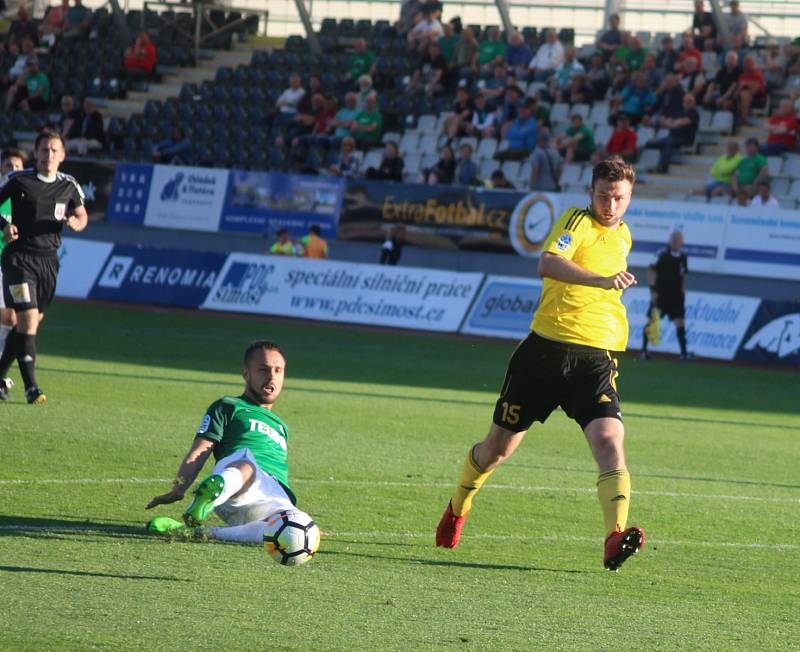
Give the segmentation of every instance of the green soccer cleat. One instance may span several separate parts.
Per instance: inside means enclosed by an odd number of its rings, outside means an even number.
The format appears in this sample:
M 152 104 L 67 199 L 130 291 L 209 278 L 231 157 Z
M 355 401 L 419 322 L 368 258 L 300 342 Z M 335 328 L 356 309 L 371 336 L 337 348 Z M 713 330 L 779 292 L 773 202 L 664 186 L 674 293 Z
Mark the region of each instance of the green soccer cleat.
M 161 516 L 163 517 L 155 517 L 146 524 L 146 529 L 150 532 L 155 534 L 164 535 L 176 532 L 178 530 L 185 529 L 185 525 L 181 522 L 171 518 Z
M 214 506 L 214 501 L 223 493 L 225 481 L 221 475 L 211 475 L 200 483 L 194 493 L 194 499 L 183 515 L 183 520 L 187 527 L 197 527 L 202 525 L 213 510 Z

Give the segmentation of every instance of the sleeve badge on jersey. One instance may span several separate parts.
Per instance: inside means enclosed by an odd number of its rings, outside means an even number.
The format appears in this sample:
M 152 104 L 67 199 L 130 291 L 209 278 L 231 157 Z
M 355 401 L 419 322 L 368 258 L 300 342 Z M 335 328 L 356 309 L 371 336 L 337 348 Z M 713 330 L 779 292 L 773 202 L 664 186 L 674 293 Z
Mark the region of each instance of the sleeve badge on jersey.
M 54 211 L 54 218 L 58 221 L 62 221 L 66 219 L 66 203 L 56 203 Z
M 211 424 L 211 416 L 207 413 L 203 418 L 196 432 L 197 436 L 203 434 L 207 432 Z
M 556 249 L 563 252 L 568 250 L 572 243 L 572 236 L 567 233 L 563 233 L 558 239 L 556 243 Z

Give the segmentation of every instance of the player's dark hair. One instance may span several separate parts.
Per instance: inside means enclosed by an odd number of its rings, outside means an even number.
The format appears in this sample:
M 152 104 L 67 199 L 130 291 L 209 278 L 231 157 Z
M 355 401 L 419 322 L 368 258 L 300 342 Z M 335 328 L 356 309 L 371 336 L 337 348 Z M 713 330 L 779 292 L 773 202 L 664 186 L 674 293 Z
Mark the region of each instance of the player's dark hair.
M 250 343 L 244 352 L 243 361 L 244 365 L 247 365 L 252 354 L 257 351 L 264 350 L 270 350 L 278 352 L 284 359 L 285 362 L 287 358 L 277 343 L 269 340 L 262 339 L 260 340 L 256 340 Z
M 2 150 L 0 154 L 0 164 L 10 158 L 18 158 L 22 160 L 24 165 L 27 159 L 26 154 L 22 150 L 14 148 L 7 148 Z
M 636 175 L 634 167 L 622 160 L 608 159 L 600 162 L 593 167 L 591 186 L 594 187 L 598 180 L 604 180 L 612 183 L 624 180 L 628 181 L 633 185 L 636 180 Z
M 63 148 L 66 148 L 64 139 L 58 131 L 50 127 L 46 127 L 41 129 L 36 138 L 35 143 L 35 150 L 38 150 L 40 143 L 44 140 L 59 140 L 61 143 Z
M 309 227 L 309 232 L 315 235 L 320 236 L 321 234 L 321 229 L 319 225 L 314 224 Z

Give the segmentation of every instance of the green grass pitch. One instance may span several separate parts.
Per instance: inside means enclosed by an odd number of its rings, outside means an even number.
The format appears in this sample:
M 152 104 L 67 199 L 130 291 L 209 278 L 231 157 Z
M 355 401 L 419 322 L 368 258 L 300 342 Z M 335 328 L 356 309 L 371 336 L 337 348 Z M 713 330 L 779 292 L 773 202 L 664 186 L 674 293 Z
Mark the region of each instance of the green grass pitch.
M 648 545 L 616 574 L 602 570 L 602 522 L 594 491 L 596 471 L 581 433 L 560 411 L 531 431 L 517 454 L 495 473 L 478 497 L 459 549 L 450 552 L 433 546 L 433 532 L 470 444 L 484 436 L 512 344 L 209 315 L 61 303 L 49 312 L 40 337 L 39 381 L 51 400 L 42 409 L 25 405 L 18 387 L 11 402 L 0 405 L 0 597 L 0 650 L 620 650 L 787 650 L 800 648 L 800 529 L 800 421 L 797 374 L 712 364 L 622 359 L 620 381 L 633 486 L 631 521 L 647 528 Z M 216 543 L 169 543 L 143 534 L 148 498 L 167 489 L 207 405 L 222 394 L 240 392 L 239 361 L 244 345 L 255 337 L 273 337 L 287 350 L 287 383 L 276 410 L 290 426 L 290 476 L 303 507 L 328 533 L 314 562 L 292 570 L 269 561 L 259 547 Z M 183 508 L 175 504 L 155 512 L 177 517 Z

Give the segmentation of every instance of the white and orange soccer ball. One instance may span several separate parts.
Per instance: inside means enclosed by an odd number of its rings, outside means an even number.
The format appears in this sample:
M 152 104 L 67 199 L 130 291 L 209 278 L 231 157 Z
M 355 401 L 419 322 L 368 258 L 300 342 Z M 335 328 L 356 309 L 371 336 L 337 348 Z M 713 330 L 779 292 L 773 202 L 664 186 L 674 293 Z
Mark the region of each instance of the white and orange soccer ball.
M 268 556 L 282 565 L 295 566 L 303 564 L 311 560 L 318 549 L 320 542 L 320 530 L 312 518 L 307 514 L 299 510 L 285 510 L 276 513 L 266 519 L 266 528 L 264 534 L 264 547 Z

